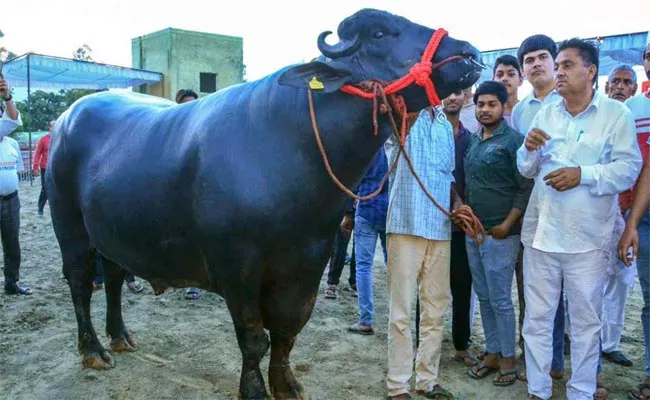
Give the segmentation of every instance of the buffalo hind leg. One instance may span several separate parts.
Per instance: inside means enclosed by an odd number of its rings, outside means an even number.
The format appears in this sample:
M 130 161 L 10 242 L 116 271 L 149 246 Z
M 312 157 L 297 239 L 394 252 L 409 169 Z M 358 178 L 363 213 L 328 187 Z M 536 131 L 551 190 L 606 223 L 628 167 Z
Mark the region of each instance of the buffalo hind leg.
M 305 399 L 304 389 L 295 377 L 290 367 L 289 356 L 295 342 L 296 336 L 291 337 L 271 331 L 271 357 L 269 367 L 269 384 L 274 398 L 279 399 Z
M 111 339 L 110 346 L 112 351 L 118 353 L 135 351 L 136 346 L 132 335 L 125 326 L 122 316 L 122 310 L 121 297 L 123 284 L 126 273 L 120 266 L 100 255 L 97 261 L 102 262 L 104 267 L 106 300 L 107 309 L 106 320 L 106 334 Z
M 90 311 L 90 304 L 92 293 L 92 276 L 95 271 L 95 252 L 89 250 L 89 243 L 84 231 L 84 235 L 80 235 L 80 240 L 67 241 L 66 245 L 62 246 L 63 271 L 70 287 L 78 328 L 78 349 L 83 358 L 82 363 L 85 368 L 101 369 L 109 369 L 115 366 L 113 358 L 99 342 L 91 320 Z

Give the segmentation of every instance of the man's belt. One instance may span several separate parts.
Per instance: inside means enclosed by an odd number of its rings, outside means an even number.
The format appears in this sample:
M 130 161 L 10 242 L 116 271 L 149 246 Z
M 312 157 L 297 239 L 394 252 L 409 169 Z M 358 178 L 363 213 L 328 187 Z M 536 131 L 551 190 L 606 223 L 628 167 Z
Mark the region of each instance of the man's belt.
M 16 191 L 13 192 L 7 195 L 0 195 L 0 201 L 7 201 L 15 197 L 18 193 L 17 189 Z

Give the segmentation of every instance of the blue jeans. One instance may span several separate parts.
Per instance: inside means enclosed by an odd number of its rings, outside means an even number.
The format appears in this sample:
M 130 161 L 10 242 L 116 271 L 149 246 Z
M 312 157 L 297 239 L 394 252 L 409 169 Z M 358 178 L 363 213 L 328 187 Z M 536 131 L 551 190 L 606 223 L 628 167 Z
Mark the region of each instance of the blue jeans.
M 355 216 L 354 237 L 354 246 L 356 261 L 356 279 L 358 298 L 359 318 L 359 322 L 364 325 L 372 325 L 374 318 L 373 291 L 372 270 L 377 240 L 379 236 L 384 254 L 384 260 L 385 264 L 387 260 L 386 241 L 386 235 L 385 230 L 372 224 L 360 215 Z
M 503 358 L 515 356 L 516 339 L 515 330 L 516 321 L 511 296 L 511 291 L 516 262 L 520 249 L 520 235 L 513 235 L 501 240 L 487 236 L 485 242 L 481 245 L 477 245 L 471 238 L 466 237 L 467 252 L 474 289 L 479 299 L 486 344 L 486 352 L 491 353 L 500 353 Z

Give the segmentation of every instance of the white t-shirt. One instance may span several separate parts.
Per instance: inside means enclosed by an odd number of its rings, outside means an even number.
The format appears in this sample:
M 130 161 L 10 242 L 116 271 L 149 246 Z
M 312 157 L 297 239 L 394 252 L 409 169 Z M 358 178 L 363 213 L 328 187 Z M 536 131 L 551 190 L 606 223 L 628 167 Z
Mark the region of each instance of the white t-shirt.
M 24 165 L 20 149 L 18 143 L 15 139 L 9 137 L 0 138 L 0 195 L 5 196 L 19 189 L 19 185 L 18 172 L 24 171 Z

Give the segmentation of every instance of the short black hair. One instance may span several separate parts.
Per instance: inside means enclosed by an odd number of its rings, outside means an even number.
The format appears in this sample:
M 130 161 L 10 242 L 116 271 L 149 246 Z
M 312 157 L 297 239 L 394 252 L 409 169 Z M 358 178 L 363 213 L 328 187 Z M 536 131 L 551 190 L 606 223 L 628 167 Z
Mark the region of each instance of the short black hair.
M 599 52 L 597 47 L 592 42 L 577 38 L 573 38 L 561 42 L 558 48 L 558 52 L 568 49 L 576 49 L 582 59 L 588 66 L 595 65 L 596 69 L 596 73 L 592 79 L 592 83 L 596 82 L 598 78 L 599 62 Z
M 557 44 L 548 36 L 542 34 L 538 34 L 529 37 L 524 40 L 521 44 L 518 50 L 517 57 L 520 65 L 524 65 L 523 60 L 525 55 L 529 53 L 542 50 L 546 50 L 550 53 L 552 58 L 555 59 L 557 52 Z
M 179 103 L 183 98 L 188 97 L 193 97 L 195 100 L 198 99 L 198 94 L 192 90 L 190 89 L 181 89 L 177 92 L 176 97 L 176 102 Z
M 473 96 L 474 103 L 476 104 L 479 96 L 482 95 L 492 95 L 496 96 L 499 101 L 503 104 L 507 101 L 508 95 L 507 90 L 504 84 L 500 82 L 494 81 L 485 81 L 480 84 Z
M 495 73 L 498 66 L 501 65 L 511 66 L 515 68 L 518 72 L 519 76 L 522 77 L 522 73 L 520 64 L 517 59 L 517 58 L 511 55 L 506 54 L 506 55 L 499 56 L 495 62 L 493 69 L 493 77 Z

